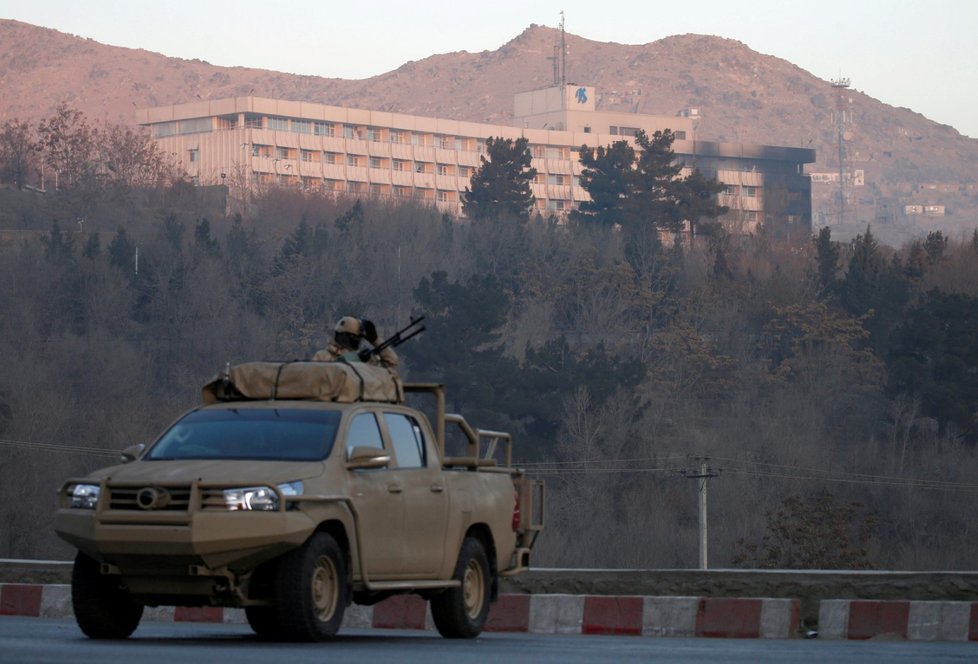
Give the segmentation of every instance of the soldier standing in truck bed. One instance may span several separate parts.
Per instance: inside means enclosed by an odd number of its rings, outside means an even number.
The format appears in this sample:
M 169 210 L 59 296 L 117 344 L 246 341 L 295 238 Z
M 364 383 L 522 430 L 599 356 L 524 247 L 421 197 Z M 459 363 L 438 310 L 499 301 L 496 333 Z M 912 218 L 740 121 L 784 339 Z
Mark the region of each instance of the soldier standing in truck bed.
M 360 361 L 357 353 L 363 340 L 373 346 L 377 344 L 378 336 L 375 325 L 372 321 L 359 319 L 351 316 L 345 316 L 339 319 L 334 327 L 334 338 L 325 349 L 318 351 L 313 358 L 314 361 L 333 361 L 341 359 L 352 362 Z M 370 357 L 369 362 L 390 369 L 395 368 L 400 360 L 392 347 L 388 347 Z

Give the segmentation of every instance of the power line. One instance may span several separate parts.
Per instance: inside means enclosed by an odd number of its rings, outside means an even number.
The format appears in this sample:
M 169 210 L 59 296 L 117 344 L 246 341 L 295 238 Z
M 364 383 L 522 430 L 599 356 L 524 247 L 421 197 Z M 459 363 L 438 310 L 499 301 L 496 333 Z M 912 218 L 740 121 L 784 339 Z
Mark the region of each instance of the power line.
M 10 440 L 0 439 L 0 446 L 28 449 L 36 451 L 79 454 L 95 456 L 112 457 L 119 457 L 121 452 L 88 447 L 24 441 Z

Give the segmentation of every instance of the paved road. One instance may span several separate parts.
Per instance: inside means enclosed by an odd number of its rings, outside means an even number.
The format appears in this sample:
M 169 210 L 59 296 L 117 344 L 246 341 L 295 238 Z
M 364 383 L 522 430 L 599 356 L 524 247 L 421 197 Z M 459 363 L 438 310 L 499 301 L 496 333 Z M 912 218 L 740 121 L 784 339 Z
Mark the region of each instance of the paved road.
M 130 640 L 112 642 L 85 639 L 72 620 L 0 617 L 0 662 L 129 664 L 133 662 L 233 662 L 237 664 L 265 664 L 282 660 L 294 664 L 329 662 L 419 664 L 444 661 L 459 664 L 559 662 L 569 664 L 601 662 L 827 662 L 845 663 L 852 662 L 973 662 L 978 660 L 978 643 L 863 642 L 800 640 L 663 639 L 644 637 L 561 636 L 530 634 L 489 634 L 472 641 L 448 641 L 430 633 L 387 630 L 352 630 L 334 642 L 323 644 L 296 644 L 263 642 L 254 637 L 246 625 L 143 623 Z

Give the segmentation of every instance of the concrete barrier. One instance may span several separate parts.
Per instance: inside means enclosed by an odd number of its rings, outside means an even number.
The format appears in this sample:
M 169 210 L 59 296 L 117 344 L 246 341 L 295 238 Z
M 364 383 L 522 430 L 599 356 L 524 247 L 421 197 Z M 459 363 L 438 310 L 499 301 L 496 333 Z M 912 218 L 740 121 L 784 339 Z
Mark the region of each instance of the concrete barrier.
M 503 594 L 492 607 L 486 632 L 523 632 L 557 634 L 595 634 L 644 636 L 700 636 L 734 638 L 790 638 L 798 632 L 798 600 L 740 598 L 652 597 L 630 596 L 522 595 Z M 394 596 L 369 607 L 351 606 L 344 617 L 344 626 L 348 628 L 375 628 L 435 630 L 427 602 L 415 595 Z M 0 584 L 0 615 L 43 617 L 71 617 L 72 613 L 69 585 Z M 144 621 L 179 622 L 246 623 L 243 610 L 214 607 L 161 607 L 146 610 Z
M 790 638 L 804 629 L 817 629 L 822 639 L 874 638 L 886 635 L 913 640 L 976 640 L 978 625 L 978 572 L 878 572 L 753 570 L 534 570 L 516 577 L 501 579 L 501 595 L 491 612 L 485 631 L 666 636 L 721 636 L 729 638 Z M 70 616 L 70 562 L 48 561 L 0 560 L 0 615 Z M 415 596 L 398 596 L 369 607 L 349 606 L 343 624 L 351 628 L 389 627 L 434 630 L 426 602 Z M 245 622 L 242 610 L 175 608 L 146 609 L 144 620 L 206 620 L 218 622 Z
M 845 600 L 823 600 L 820 605 L 819 620 L 819 637 L 827 639 L 865 639 L 887 637 L 917 641 L 978 641 L 978 602 Z

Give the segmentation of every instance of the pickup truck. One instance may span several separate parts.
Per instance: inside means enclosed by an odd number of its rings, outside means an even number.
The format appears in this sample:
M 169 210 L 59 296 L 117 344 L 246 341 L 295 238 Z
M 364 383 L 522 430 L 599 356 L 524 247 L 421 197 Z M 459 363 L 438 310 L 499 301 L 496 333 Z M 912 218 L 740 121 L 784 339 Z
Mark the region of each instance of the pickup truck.
M 63 483 L 54 525 L 58 535 L 78 549 L 71 582 L 73 610 L 80 629 L 90 638 L 126 638 L 137 628 L 145 606 L 241 606 L 253 631 L 266 638 L 306 641 L 328 640 L 337 634 L 349 603 L 369 605 L 396 594 L 415 593 L 428 600 L 434 625 L 445 638 L 471 638 L 482 632 L 501 577 L 526 571 L 532 546 L 543 527 L 544 486 L 512 466 L 512 439 L 507 433 L 474 429 L 459 415 L 445 413 L 445 390 L 438 384 L 405 384 L 387 369 L 356 362 L 251 362 L 228 368 L 204 387 L 204 404 L 182 415 L 150 445 L 134 445 L 123 452 L 121 463 Z M 427 396 L 435 427 L 422 411 L 405 405 L 405 393 Z M 449 457 L 445 447 L 453 440 L 461 454 Z

